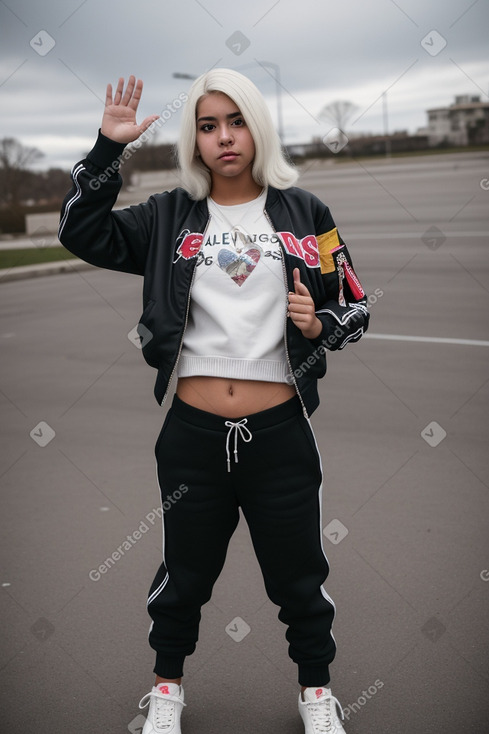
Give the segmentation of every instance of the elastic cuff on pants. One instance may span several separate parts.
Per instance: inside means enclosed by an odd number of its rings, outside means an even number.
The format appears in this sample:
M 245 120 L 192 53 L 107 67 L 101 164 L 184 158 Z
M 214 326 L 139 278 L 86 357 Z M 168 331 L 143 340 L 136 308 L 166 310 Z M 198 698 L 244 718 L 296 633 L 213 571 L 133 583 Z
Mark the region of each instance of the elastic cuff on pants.
M 299 668 L 298 675 L 299 685 L 307 687 L 325 687 L 330 681 L 329 669 L 328 665 L 310 666 L 312 665 L 303 665 L 299 664 Z
M 185 656 L 181 657 L 170 657 L 162 653 L 157 653 L 155 666 L 153 671 L 156 675 L 164 678 L 173 679 L 179 678 L 183 676 L 183 667 Z

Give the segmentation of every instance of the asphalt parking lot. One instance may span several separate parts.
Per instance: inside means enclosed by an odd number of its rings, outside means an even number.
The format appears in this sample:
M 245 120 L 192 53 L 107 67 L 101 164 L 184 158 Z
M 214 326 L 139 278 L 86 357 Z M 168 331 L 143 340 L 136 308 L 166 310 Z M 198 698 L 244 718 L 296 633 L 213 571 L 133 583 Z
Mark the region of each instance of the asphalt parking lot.
M 326 587 L 338 607 L 334 629 L 339 651 L 332 667 L 332 689 L 345 708 L 347 734 L 481 734 L 489 729 L 489 576 L 487 435 L 489 331 L 489 153 L 305 166 L 300 183 L 328 203 L 370 297 L 371 327 L 367 338 L 330 357 L 328 373 L 320 386 L 321 407 L 311 416 L 324 467 L 324 546 L 332 568 Z M 154 373 L 129 337 L 141 314 L 141 278 L 91 270 L 0 284 L 0 339 L 2 344 L 0 493 L 2 649 L 0 677 L 2 705 L 1 730 L 10 734 L 59 732 L 119 734 L 142 731 L 138 701 L 152 686 L 153 653 L 147 643 L 146 594 L 161 559 L 160 500 L 156 484 L 153 447 L 169 402 L 161 409 L 153 398 Z M 302 734 L 297 709 L 298 684 L 276 608 L 268 601 L 244 522 L 232 538 L 225 568 L 203 613 L 200 644 L 186 665 L 183 734 Z M 124 553 L 102 573 L 105 561 L 124 543 Z

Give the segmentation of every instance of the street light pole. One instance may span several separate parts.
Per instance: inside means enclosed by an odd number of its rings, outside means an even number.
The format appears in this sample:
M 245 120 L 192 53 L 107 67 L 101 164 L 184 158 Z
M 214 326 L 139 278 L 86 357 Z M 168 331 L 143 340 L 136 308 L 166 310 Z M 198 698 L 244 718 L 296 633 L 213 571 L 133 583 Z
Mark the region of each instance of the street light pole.
M 387 97 L 387 92 L 382 93 L 383 107 L 383 119 L 384 129 L 385 149 L 385 153 L 386 157 L 391 157 L 391 141 L 388 132 L 388 120 Z
M 176 72 L 175 72 L 171 75 L 175 78 L 184 79 L 194 80 L 198 78 L 197 76 L 192 75 L 184 73 Z

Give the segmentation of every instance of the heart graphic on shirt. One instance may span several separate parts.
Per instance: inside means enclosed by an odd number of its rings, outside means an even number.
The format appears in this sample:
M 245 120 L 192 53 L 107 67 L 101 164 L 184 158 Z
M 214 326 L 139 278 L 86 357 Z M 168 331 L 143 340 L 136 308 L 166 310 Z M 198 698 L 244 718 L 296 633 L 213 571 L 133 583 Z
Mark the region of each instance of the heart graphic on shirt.
M 246 280 L 253 271 L 257 264 L 261 255 L 261 251 L 256 248 L 251 248 L 239 254 L 226 249 L 221 249 L 218 254 L 218 261 L 219 267 L 227 273 L 237 285 L 241 287 Z

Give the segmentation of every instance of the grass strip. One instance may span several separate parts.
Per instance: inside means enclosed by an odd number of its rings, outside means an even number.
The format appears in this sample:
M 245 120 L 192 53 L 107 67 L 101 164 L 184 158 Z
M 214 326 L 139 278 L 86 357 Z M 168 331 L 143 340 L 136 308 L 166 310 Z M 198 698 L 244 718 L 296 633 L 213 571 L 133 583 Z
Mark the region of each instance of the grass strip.
M 22 249 L 10 249 L 0 250 L 0 269 L 4 269 L 29 265 L 59 261 L 64 260 L 73 259 L 76 257 L 63 247 L 45 247 L 43 248 L 37 247 Z

